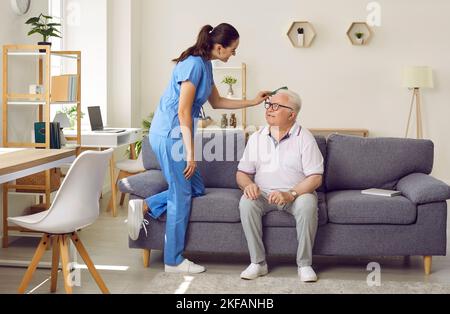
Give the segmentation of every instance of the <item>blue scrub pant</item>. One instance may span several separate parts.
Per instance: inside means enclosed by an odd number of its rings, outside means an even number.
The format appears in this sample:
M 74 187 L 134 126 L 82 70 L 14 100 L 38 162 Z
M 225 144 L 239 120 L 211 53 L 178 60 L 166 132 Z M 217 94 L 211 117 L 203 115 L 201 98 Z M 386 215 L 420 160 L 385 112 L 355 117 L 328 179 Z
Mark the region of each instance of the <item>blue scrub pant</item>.
M 158 160 L 165 178 L 169 186 L 168 190 L 153 196 L 145 200 L 149 208 L 151 209 L 150 216 L 155 219 L 159 218 L 163 213 L 167 212 L 164 257 L 165 264 L 171 266 L 176 266 L 183 262 L 184 258 L 182 255 L 185 245 L 185 236 L 189 222 L 192 198 L 201 196 L 205 194 L 205 189 L 203 181 L 197 169 L 190 181 L 186 179 L 183 173 L 187 165 L 185 159 L 177 161 L 173 158 L 172 153 L 173 147 L 183 147 L 182 143 L 182 139 L 175 139 L 168 137 L 151 134 L 149 140 L 152 148 Z

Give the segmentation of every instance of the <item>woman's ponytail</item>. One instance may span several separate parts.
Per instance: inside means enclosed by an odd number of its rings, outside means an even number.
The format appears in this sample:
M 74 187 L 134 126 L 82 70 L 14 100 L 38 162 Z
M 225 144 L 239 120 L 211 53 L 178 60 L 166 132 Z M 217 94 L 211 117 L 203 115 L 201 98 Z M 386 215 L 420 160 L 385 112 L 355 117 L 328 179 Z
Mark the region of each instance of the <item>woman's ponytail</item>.
M 211 52 L 215 44 L 220 44 L 225 48 L 230 46 L 233 41 L 239 39 L 239 34 L 235 28 L 229 24 L 223 23 L 214 28 L 210 25 L 206 25 L 202 27 L 198 35 L 196 44 L 185 51 L 177 58 L 171 61 L 178 63 L 183 61 L 190 56 L 200 56 L 208 60 L 211 56 Z

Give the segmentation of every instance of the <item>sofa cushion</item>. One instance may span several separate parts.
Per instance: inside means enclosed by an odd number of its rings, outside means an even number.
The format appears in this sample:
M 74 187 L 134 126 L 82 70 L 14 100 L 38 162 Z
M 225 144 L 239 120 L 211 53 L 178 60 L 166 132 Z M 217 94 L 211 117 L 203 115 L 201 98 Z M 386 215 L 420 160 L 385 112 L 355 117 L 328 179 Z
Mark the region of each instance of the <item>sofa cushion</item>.
M 204 131 L 196 134 L 196 156 L 203 156 L 197 164 L 206 188 L 221 188 L 238 189 L 236 181 L 236 175 L 238 164 L 243 154 L 245 147 L 245 137 L 243 132 L 238 130 L 231 130 L 227 131 Z
M 398 180 L 412 173 L 421 173 L 430 174 L 432 170 L 434 154 L 434 146 L 432 142 L 428 140 L 398 139 L 390 138 L 363 138 L 351 136 L 346 136 L 333 134 L 329 138 L 327 144 L 327 155 L 325 179 L 327 191 L 342 190 L 363 190 L 369 188 L 380 188 L 393 189 Z
M 168 185 L 162 174 L 161 170 L 150 170 L 143 173 L 136 175 L 128 177 L 119 181 L 119 190 L 123 193 L 128 193 L 133 194 L 142 198 L 146 198 L 164 191 L 168 189 Z
M 345 224 L 387 224 L 406 225 L 415 223 L 417 216 L 417 210 L 416 205 L 406 198 L 402 196 L 392 197 L 385 197 L 369 195 L 365 195 L 359 191 L 337 191 L 331 192 L 326 194 L 327 200 L 328 218 L 330 223 Z
M 283 211 L 275 210 L 270 212 L 263 217 L 263 225 L 266 227 L 296 227 L 296 223 L 294 217 L 290 214 Z M 326 199 L 325 194 L 321 192 L 317 192 L 319 209 L 318 212 L 318 225 L 321 226 L 325 225 L 328 221 Z
M 158 161 L 156 156 L 151 148 L 148 136 L 145 136 L 142 141 L 142 150 L 143 158 L 144 168 L 148 170 L 159 170 L 161 169 Z
M 326 167 L 327 151 L 327 145 L 326 138 L 323 136 L 316 135 L 315 138 L 316 141 L 323 157 L 324 159 L 324 167 Z M 325 192 L 325 181 L 324 179 L 322 184 L 317 191 L 320 192 Z
M 224 223 L 239 223 L 240 221 L 239 203 L 242 196 L 241 190 L 235 189 L 213 188 L 207 188 L 204 196 L 195 198 L 192 201 L 192 210 L 190 218 L 190 222 L 201 222 Z M 160 217 L 160 221 L 166 221 L 166 214 Z

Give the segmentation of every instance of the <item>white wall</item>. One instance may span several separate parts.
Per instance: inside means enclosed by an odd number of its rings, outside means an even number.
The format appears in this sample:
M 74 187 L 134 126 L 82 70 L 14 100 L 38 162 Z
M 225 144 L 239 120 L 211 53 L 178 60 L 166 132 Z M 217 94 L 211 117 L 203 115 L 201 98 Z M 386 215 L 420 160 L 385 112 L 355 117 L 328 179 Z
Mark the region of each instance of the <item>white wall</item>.
M 423 102 L 424 136 L 434 141 L 436 153 L 434 175 L 450 182 L 450 141 L 447 136 L 450 132 L 450 105 L 450 64 L 448 60 L 450 53 L 450 37 L 445 34 L 450 28 L 450 1 L 436 0 L 432 2 L 417 0 L 378 1 L 382 9 L 382 26 L 374 29 L 374 36 L 369 46 L 352 46 L 346 36 L 347 29 L 353 21 L 365 21 L 368 13 L 365 6 L 371 1 L 351 0 L 336 1 L 330 0 L 282 0 L 278 1 L 258 0 L 229 0 L 219 5 L 216 1 L 202 0 L 184 1 L 167 0 L 163 1 L 144 1 L 142 9 L 142 116 L 155 109 L 163 92 L 169 81 L 173 65 L 170 61 L 194 42 L 200 28 L 205 24 L 217 25 L 222 22 L 232 23 L 241 33 L 241 44 L 236 58 L 232 59 L 231 63 L 247 62 L 249 75 L 248 92 L 250 98 L 259 90 L 270 90 L 286 85 L 301 94 L 305 105 L 300 118 L 304 126 L 310 128 L 368 128 L 373 136 L 402 137 L 405 132 L 411 92 L 401 87 L 401 72 L 404 65 L 429 65 L 435 69 L 436 89 L 423 91 Z M 293 48 L 286 35 L 291 22 L 309 20 L 314 26 L 318 35 L 310 49 Z M 249 110 L 249 123 L 257 125 L 264 123 L 263 109 Z M 220 84 L 221 78 L 216 78 L 216 83 Z
M 108 124 L 114 127 L 135 127 L 140 125 L 140 116 L 141 112 L 140 99 L 140 57 L 141 51 L 140 47 L 141 13 L 142 0 L 108 0 Z
M 65 50 L 82 50 L 82 109 L 85 114 L 83 122 L 89 129 L 89 123 L 87 111 L 87 106 L 100 106 L 106 117 L 107 101 L 107 0 L 65 0 L 65 9 L 66 22 L 65 26 L 63 45 Z M 76 61 L 67 61 L 67 67 L 68 73 L 76 73 Z

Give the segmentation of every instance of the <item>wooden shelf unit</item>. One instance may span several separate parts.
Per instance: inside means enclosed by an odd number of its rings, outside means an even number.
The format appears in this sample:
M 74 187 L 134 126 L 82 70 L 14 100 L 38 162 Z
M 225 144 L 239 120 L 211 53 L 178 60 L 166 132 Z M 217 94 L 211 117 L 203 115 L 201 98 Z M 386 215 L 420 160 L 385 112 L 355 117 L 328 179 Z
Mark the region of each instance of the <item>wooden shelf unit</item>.
M 373 35 L 373 34 L 369 26 L 366 22 L 353 22 L 350 26 L 347 32 L 347 36 L 352 44 L 352 45 L 361 46 L 368 45 Z M 359 33 L 363 34 L 363 37 L 359 40 L 355 34 Z
M 77 104 L 77 134 L 70 139 L 76 143 L 76 156 L 81 152 L 81 51 L 51 51 L 49 46 L 27 45 L 3 45 L 3 80 L 2 103 L 3 117 L 2 123 L 3 141 L 2 146 L 6 148 L 35 148 L 50 149 L 50 106 L 56 104 L 60 105 L 73 104 Z M 41 144 L 33 143 L 23 143 L 13 142 L 9 140 L 8 127 L 8 122 L 9 118 L 8 113 L 10 106 L 38 106 L 38 122 L 45 122 L 46 133 L 45 136 L 45 143 Z M 51 64 L 52 56 L 58 56 L 63 58 L 74 59 L 77 63 L 77 74 L 78 79 L 77 94 L 77 101 L 64 103 L 51 101 Z M 36 80 L 36 85 L 41 85 L 44 89 L 44 94 L 18 94 L 9 92 L 9 72 L 12 70 L 9 64 L 9 57 L 19 58 L 22 57 L 35 57 L 37 60 L 38 74 Z M 38 190 L 44 191 L 46 208 L 50 208 L 51 186 L 51 169 L 45 172 L 45 185 L 37 185 L 32 187 L 26 186 L 19 186 L 13 183 L 3 184 L 3 215 L 8 215 L 8 203 L 6 199 L 11 190 L 28 190 L 28 193 L 32 193 Z M 16 228 L 8 225 L 3 226 L 7 234 L 8 230 L 16 230 Z M 3 247 L 7 247 L 9 244 L 3 241 Z
M 292 22 L 290 27 L 287 33 L 287 35 L 292 45 L 296 48 L 310 48 L 316 36 L 316 32 L 311 22 L 305 21 L 295 21 L 293 22 Z M 300 45 L 298 39 L 298 31 L 299 29 L 303 29 L 303 45 Z
M 241 97 L 235 98 L 233 99 L 237 99 L 246 100 L 247 98 L 247 67 L 246 63 L 241 63 L 241 65 L 236 67 L 232 66 L 221 66 L 213 67 L 213 72 L 219 73 L 219 71 L 225 75 L 229 75 L 234 72 L 240 72 L 241 86 Z M 238 120 L 238 126 L 245 128 L 247 127 L 247 109 L 245 108 L 241 110 L 241 122 L 240 126 Z M 220 118 L 216 118 L 218 119 L 214 119 L 216 123 L 220 126 Z M 222 78 L 221 76 L 220 80 L 216 80 L 216 85 L 219 89 L 219 85 L 217 85 L 217 82 L 222 82 Z M 223 113 L 229 114 L 234 112 L 228 111 L 223 111 Z M 222 116 L 218 113 L 218 117 Z M 219 77 L 215 77 L 218 79 Z

